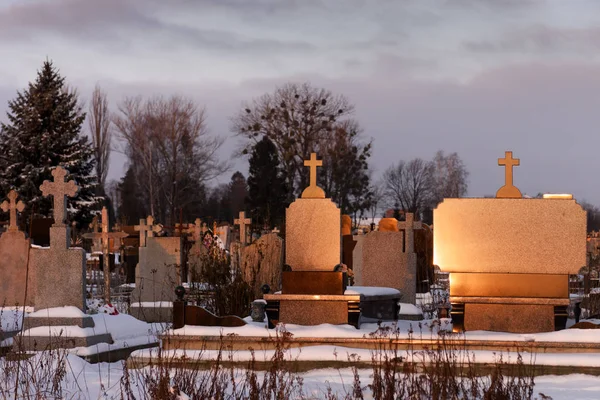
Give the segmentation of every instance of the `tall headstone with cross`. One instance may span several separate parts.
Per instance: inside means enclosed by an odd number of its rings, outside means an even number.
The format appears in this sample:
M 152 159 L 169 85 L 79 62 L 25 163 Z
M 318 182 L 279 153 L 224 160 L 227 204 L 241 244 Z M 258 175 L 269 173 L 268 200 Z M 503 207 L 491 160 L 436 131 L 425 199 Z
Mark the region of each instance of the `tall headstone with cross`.
M 30 255 L 30 265 L 37 277 L 35 287 L 36 293 L 35 308 L 40 309 L 67 306 L 76 306 L 85 312 L 85 251 L 81 248 L 69 248 L 70 236 L 70 228 L 66 221 L 67 217 L 67 197 L 74 197 L 78 191 L 78 187 L 73 180 L 65 181 L 68 171 L 59 166 L 52 171 L 53 181 L 45 180 L 39 188 L 45 197 L 52 196 L 53 202 L 54 223 L 50 228 L 50 248 L 32 248 Z
M 0 270 L 2 275 L 0 279 L 0 306 L 32 305 L 35 304 L 35 291 L 31 284 L 34 280 L 34 275 L 30 270 L 28 275 L 27 266 L 28 252 L 30 241 L 26 239 L 24 233 L 18 229 L 17 212 L 22 212 L 26 205 L 21 201 L 17 201 L 18 195 L 16 191 L 11 190 L 8 195 L 6 200 L 0 205 L 3 211 L 9 213 L 9 225 L 6 231 L 0 237 Z M 30 284 L 26 292 L 28 277 Z
M 139 260 L 136 270 L 136 287 L 131 296 L 131 315 L 139 319 L 149 322 L 169 322 L 172 314 L 172 307 L 171 303 L 175 298 L 174 290 L 181 282 L 182 244 L 182 237 L 158 237 L 154 234 L 161 232 L 163 227 L 159 224 L 155 224 L 153 216 L 149 216 L 134 228 L 140 235 Z
M 240 210 L 239 214 L 239 218 L 233 220 L 235 225 L 239 225 L 239 238 L 242 245 L 246 245 L 247 243 L 247 234 L 246 227 L 251 224 L 251 219 L 245 217 L 245 212 Z
M 110 239 L 121 241 L 123 238 L 129 235 L 126 233 L 117 231 L 109 232 L 108 210 L 103 206 L 101 214 L 101 231 L 99 232 L 95 231 L 91 233 L 84 234 L 83 237 L 88 239 L 92 239 L 95 241 L 99 240 L 103 256 L 104 291 L 104 300 L 107 304 L 111 302 L 110 291 L 111 282 L 110 275 L 111 274 L 110 270 L 109 249 Z
M 322 166 L 322 161 L 317 159 L 316 153 L 312 153 L 309 160 L 305 160 L 305 166 L 310 168 L 310 184 L 303 192 L 301 198 L 292 203 L 286 211 L 286 255 L 285 263 L 291 267 L 291 271 L 282 271 L 281 294 L 265 294 L 264 298 L 267 302 L 266 310 L 270 328 L 279 322 L 307 325 L 316 325 L 324 323 L 337 324 L 351 324 L 357 327 L 360 314 L 360 295 L 346 295 L 347 277 L 346 272 L 340 270 L 341 250 L 341 211 L 331 199 L 326 198 L 323 190 L 317 186 L 317 167 Z M 279 240 L 275 234 L 271 234 L 274 239 Z
M 498 160 L 500 166 L 505 166 L 505 181 L 495 198 L 472 198 L 444 199 L 434 211 L 433 235 L 434 239 L 433 263 L 450 274 L 450 301 L 452 305 L 452 316 L 455 329 L 521 332 L 541 332 L 564 328 L 567 316 L 566 309 L 569 304 L 569 274 L 575 274 L 586 262 L 586 213 L 571 195 L 548 195 L 534 199 L 522 198 L 520 191 L 514 186 L 512 168 L 521 163 L 507 151 L 504 158 Z

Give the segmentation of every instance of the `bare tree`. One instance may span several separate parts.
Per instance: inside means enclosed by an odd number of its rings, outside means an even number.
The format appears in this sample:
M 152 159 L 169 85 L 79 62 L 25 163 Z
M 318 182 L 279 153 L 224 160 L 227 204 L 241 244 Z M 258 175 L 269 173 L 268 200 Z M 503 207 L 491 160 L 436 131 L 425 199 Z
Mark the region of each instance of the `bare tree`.
M 445 198 L 456 198 L 465 196 L 468 188 L 468 172 L 465 165 L 456 152 L 446 156 L 441 149 L 436 154 L 433 160 L 433 170 L 431 176 L 432 207 L 434 207 Z
M 108 103 L 107 94 L 101 89 L 99 85 L 95 86 L 89 108 L 88 117 L 89 128 L 91 133 L 94 150 L 94 154 L 96 165 L 96 173 L 98 184 L 98 194 L 103 194 L 105 189 L 105 184 L 109 166 L 109 161 L 111 149 L 111 132 L 110 128 L 111 122 L 110 113 L 108 107 Z
M 114 120 L 117 131 L 126 144 L 126 153 L 135 171 L 136 179 L 146 191 L 151 214 L 163 221 L 172 225 L 176 222 L 179 211 L 190 205 L 196 199 L 195 195 L 205 182 L 218 176 L 227 169 L 227 165 L 218 161 L 216 153 L 223 142 L 222 138 L 210 136 L 206 128 L 205 110 L 197 106 L 192 100 L 177 96 L 173 96 L 167 99 L 160 97 L 155 97 L 144 102 L 139 97 L 125 99 L 119 106 L 120 113 Z
M 433 170 L 433 163 L 417 158 L 408 162 L 402 161 L 386 170 L 383 176 L 383 180 L 384 190 L 389 203 L 396 207 L 400 207 L 403 211 L 414 213 L 418 216 L 431 200 L 431 177 Z
M 276 89 L 274 93 L 265 94 L 244 107 L 238 114 L 232 118 L 232 130 L 246 139 L 244 151 L 246 154 L 254 144 L 266 136 L 276 145 L 288 185 L 288 192 L 290 196 L 299 195 L 307 185 L 308 175 L 303 161 L 309 158 L 311 152 L 320 153 L 320 144 L 332 138 L 335 132 L 336 124 L 342 121 L 353 113 L 354 108 L 344 96 L 334 94 L 324 89 L 315 88 L 306 83 L 300 85 L 289 83 Z

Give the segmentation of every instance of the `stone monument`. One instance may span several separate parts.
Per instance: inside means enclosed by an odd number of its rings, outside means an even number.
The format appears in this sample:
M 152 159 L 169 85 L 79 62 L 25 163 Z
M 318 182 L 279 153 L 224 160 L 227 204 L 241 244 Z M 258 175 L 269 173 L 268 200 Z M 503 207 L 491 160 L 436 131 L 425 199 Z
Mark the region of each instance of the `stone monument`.
M 69 306 L 74 306 L 85 312 L 85 251 L 80 248 L 69 248 L 70 234 L 70 227 L 66 224 L 67 208 L 67 196 L 74 197 L 79 189 L 73 180 L 65 182 L 67 171 L 59 166 L 52 171 L 53 183 L 47 180 L 39 187 L 45 197 L 52 196 L 54 204 L 53 208 L 54 218 L 54 223 L 50 228 L 50 248 L 32 248 L 30 254 L 30 266 L 37 278 L 35 282 L 35 309 Z
M 161 225 L 155 225 L 153 216 L 148 216 L 146 220 L 141 219 L 139 225 L 135 226 L 135 230 L 140 232 L 139 263 L 136 269 L 136 287 L 132 294 L 131 315 L 147 322 L 163 322 L 172 320 L 172 303 L 175 299 L 174 288 L 181 283 L 182 237 L 155 237 L 154 234 L 162 231 Z
M 301 198 L 292 203 L 286 211 L 286 262 L 293 270 L 282 272 L 282 290 L 280 294 L 265 294 L 264 298 L 267 302 L 266 310 L 270 328 L 280 322 L 305 325 L 316 325 L 324 323 L 337 324 L 351 324 L 358 328 L 360 313 L 360 294 L 346 295 L 347 278 L 345 272 L 334 272 L 335 267 L 340 263 L 341 244 L 340 240 L 341 216 L 340 211 L 332 200 L 326 198 L 323 190 L 316 184 L 316 168 L 322 165 L 322 161 L 317 159 L 316 154 L 312 152 L 310 160 L 305 161 L 304 165 L 310 168 L 310 184 L 303 192 Z
M 400 290 L 403 303 L 416 304 L 417 270 L 417 255 L 415 251 L 414 230 L 423 228 L 420 221 L 414 221 L 414 214 L 406 212 L 406 221 L 398 221 L 394 219 L 395 224 L 390 223 L 391 218 L 384 218 L 385 229 L 371 232 L 363 236 L 361 247 L 362 258 L 361 269 L 357 286 L 371 286 L 390 287 Z
M 5 306 L 31 306 L 35 304 L 35 288 L 33 284 L 29 286 L 27 292 L 27 298 L 25 297 L 26 293 L 27 281 L 33 282 L 33 271 L 29 271 L 29 277 L 27 277 L 30 240 L 26 238 L 23 232 L 18 229 L 17 216 L 17 211 L 22 212 L 26 205 L 21 201 L 17 202 L 18 196 L 17 191 L 11 190 L 7 196 L 8 200 L 3 202 L 0 206 L 4 212 L 9 212 L 10 220 L 8 229 L 0 237 L 0 270 L 2 274 L 0 281 L 0 307 Z
M 546 195 L 540 199 L 524 199 L 513 183 L 512 167 L 520 164 L 518 159 L 513 159 L 512 152 L 505 152 L 505 158 L 498 160 L 499 165 L 505 165 L 505 185 L 497 191 L 496 198 L 468 198 L 444 199 L 434 211 L 434 264 L 450 274 L 450 301 L 452 305 L 451 314 L 455 329 L 501 331 L 526 333 L 558 330 L 565 327 L 569 302 L 569 274 L 575 274 L 586 262 L 586 213 L 571 195 Z

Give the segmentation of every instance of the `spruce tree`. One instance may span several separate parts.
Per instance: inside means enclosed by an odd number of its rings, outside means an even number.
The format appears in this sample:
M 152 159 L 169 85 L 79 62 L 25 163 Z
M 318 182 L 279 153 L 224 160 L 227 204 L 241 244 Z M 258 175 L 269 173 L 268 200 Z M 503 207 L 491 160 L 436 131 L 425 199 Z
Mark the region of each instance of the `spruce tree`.
M 22 221 L 27 221 L 32 214 L 50 217 L 53 204 L 51 198 L 44 198 L 39 188 L 44 180 L 52 180 L 51 172 L 53 168 L 60 165 L 69 171 L 68 180 L 74 179 L 79 187 L 79 191 L 76 197 L 68 200 L 69 220 L 77 222 L 80 227 L 86 227 L 103 199 L 94 196 L 96 179 L 93 173 L 93 149 L 86 136 L 80 135 L 85 116 L 79 103 L 77 92 L 66 87 L 65 80 L 50 61 L 45 61 L 35 80 L 22 92 L 17 92 L 17 98 L 9 102 L 8 123 L 0 123 L 0 150 L 2 154 L 0 176 L 0 189 L 5 197 L 10 189 L 15 189 L 27 206 Z
M 249 162 L 248 193 L 247 202 L 252 220 L 255 227 L 260 230 L 264 226 L 274 227 L 277 226 L 282 227 L 284 220 L 287 203 L 288 194 L 285 176 L 281 168 L 277 149 L 274 144 L 268 137 L 264 136 L 258 143 L 254 145 Z

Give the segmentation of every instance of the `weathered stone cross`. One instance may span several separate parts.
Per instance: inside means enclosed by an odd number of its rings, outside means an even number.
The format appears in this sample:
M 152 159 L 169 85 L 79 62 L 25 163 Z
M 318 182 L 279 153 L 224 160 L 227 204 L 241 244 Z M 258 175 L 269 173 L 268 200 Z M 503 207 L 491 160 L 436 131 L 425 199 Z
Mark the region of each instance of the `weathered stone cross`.
M 15 190 L 11 190 L 7 197 L 9 201 L 4 201 L 0 206 L 4 212 L 10 211 L 10 223 L 8 229 L 9 232 L 13 232 L 18 231 L 17 216 L 17 211 L 21 212 L 25 209 L 25 205 L 22 201 L 16 202 L 18 195 Z
M 250 224 L 251 223 L 251 219 L 247 218 L 245 218 L 245 213 L 244 211 L 240 211 L 239 215 L 239 219 L 235 219 L 233 224 L 236 224 L 240 226 L 240 242 L 245 245 L 246 243 L 246 225 Z
M 520 159 L 512 159 L 512 151 L 505 151 L 505 158 L 498 159 L 498 166 L 505 166 L 505 185 L 503 186 L 497 191 L 496 196 L 498 198 L 522 198 L 522 194 L 518 188 L 514 186 L 513 181 L 513 166 L 520 166 Z
M 103 257 L 104 290 L 104 297 L 105 303 L 110 303 L 110 273 L 109 250 L 110 239 L 119 240 L 119 241 L 123 238 L 128 236 L 128 234 L 124 232 L 109 232 L 109 226 L 108 213 L 106 207 L 103 207 L 101 217 L 101 225 L 102 229 L 100 233 L 96 231 L 97 225 L 97 217 L 95 218 L 96 224 L 93 233 L 87 233 L 82 235 L 84 238 L 96 240 L 100 240 L 101 242 Z
M 405 244 L 405 253 L 414 253 L 414 229 L 422 229 L 422 221 L 414 221 L 414 213 L 406 213 L 405 221 L 398 221 L 398 227 L 400 230 L 404 230 Z
M 202 222 L 200 218 L 196 218 L 194 225 L 191 227 L 193 228 L 192 233 L 192 237 L 194 241 L 198 241 L 201 239 L 202 235 Z M 190 230 L 188 227 L 188 231 Z
M 67 212 L 66 197 L 74 197 L 77 193 L 79 188 L 78 187 L 73 180 L 65 182 L 65 178 L 68 172 L 62 167 L 58 166 L 52 171 L 52 175 L 54 178 L 54 182 L 52 182 L 45 180 L 40 187 L 40 189 L 45 197 L 52 195 L 54 203 L 53 207 L 54 221 L 53 226 L 66 227 L 65 221 L 66 221 Z
M 151 216 L 149 216 L 145 219 L 140 219 L 139 225 L 134 226 L 135 231 L 140 231 L 140 247 L 146 247 L 146 237 L 153 237 L 155 232 L 157 233 L 162 231 L 162 226 L 159 224 L 154 226 L 154 218 Z
M 317 160 L 317 155 L 313 152 L 311 156 L 310 160 L 304 160 L 304 166 L 310 167 L 310 176 L 309 185 L 303 192 L 301 196 L 303 198 L 325 198 L 325 194 L 322 188 L 317 186 L 317 168 L 323 165 L 323 160 Z
M 95 215 L 92 220 L 92 221 L 89 226 L 92 230 L 92 233 L 98 233 L 99 231 L 98 217 L 99 216 Z M 93 239 L 94 244 L 93 245 L 93 249 L 91 250 L 95 251 L 100 248 L 101 250 L 102 246 L 101 242 L 101 238 L 98 237 Z

